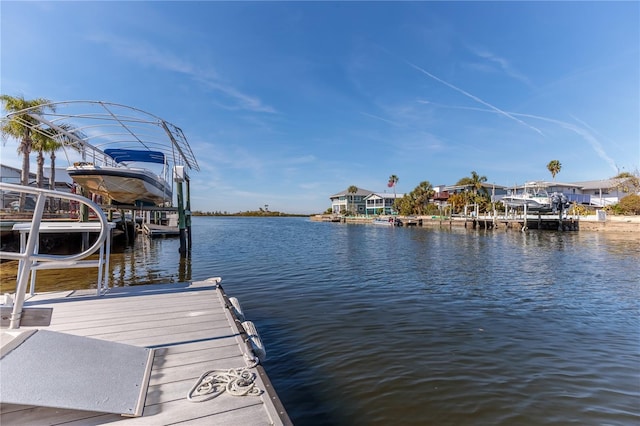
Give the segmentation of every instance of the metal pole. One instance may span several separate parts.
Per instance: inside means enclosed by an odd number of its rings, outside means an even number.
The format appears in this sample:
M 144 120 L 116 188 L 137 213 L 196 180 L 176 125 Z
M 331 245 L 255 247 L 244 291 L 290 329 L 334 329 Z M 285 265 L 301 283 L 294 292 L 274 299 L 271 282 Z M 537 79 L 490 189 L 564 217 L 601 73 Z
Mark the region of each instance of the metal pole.
M 20 262 L 16 286 L 16 290 L 14 304 L 11 315 L 9 329 L 15 329 L 19 328 L 21 319 L 27 285 L 32 266 L 35 261 L 33 258 L 39 238 L 39 227 L 43 215 L 46 198 L 44 194 L 40 193 L 36 200 L 34 211 L 25 249 L 23 253 L 24 257 Z
M 83 203 L 79 206 L 80 208 L 80 222 L 87 222 L 89 219 L 89 210 L 87 205 Z M 89 246 L 89 233 L 82 233 L 82 237 L 81 250 L 86 250 Z M 88 195 L 84 189 L 84 188 L 80 187 L 80 195 L 88 198 Z

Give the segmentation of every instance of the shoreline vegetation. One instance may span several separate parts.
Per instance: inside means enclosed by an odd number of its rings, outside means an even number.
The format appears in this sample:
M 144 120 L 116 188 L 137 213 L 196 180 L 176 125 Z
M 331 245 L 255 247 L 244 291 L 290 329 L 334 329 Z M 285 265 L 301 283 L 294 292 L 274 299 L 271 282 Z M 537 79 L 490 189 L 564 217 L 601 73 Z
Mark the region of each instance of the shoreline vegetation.
M 579 222 L 579 231 L 608 232 L 635 233 L 640 233 L 640 215 L 631 216 L 615 215 L 608 215 L 605 220 L 600 220 L 594 215 L 587 216 L 576 216 L 575 219 Z M 430 215 L 428 216 L 394 216 L 400 219 L 409 219 L 420 221 L 423 227 L 465 227 L 474 220 L 472 217 L 450 217 L 442 218 Z M 344 216 L 325 214 L 318 214 L 309 216 L 312 221 L 336 222 L 341 222 L 357 224 L 364 224 L 371 223 L 376 216 Z M 504 226 L 496 228 L 504 230 Z M 384 217 L 392 217 L 390 216 L 381 216 Z

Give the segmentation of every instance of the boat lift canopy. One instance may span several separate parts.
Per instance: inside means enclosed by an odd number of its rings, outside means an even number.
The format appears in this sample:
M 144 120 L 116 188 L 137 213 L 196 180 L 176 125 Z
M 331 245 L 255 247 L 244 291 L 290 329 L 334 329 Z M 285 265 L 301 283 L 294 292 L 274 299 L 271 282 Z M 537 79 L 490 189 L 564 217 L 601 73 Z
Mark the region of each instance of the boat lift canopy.
M 183 132 L 180 128 L 154 115 L 139 109 L 119 104 L 100 101 L 65 101 L 49 103 L 7 114 L 6 119 L 12 119 L 29 128 L 34 133 L 57 141 L 62 145 L 69 164 L 79 161 L 99 161 L 114 160 L 118 163 L 128 161 L 142 161 L 180 166 L 199 171 L 199 166 Z M 122 156 L 126 151 L 131 157 L 126 159 Z M 142 151 L 148 157 L 142 160 Z
M 129 149 L 105 149 L 104 153 L 113 158 L 117 163 L 130 162 L 143 162 L 165 164 L 165 156 L 162 152 L 156 151 L 135 150 Z

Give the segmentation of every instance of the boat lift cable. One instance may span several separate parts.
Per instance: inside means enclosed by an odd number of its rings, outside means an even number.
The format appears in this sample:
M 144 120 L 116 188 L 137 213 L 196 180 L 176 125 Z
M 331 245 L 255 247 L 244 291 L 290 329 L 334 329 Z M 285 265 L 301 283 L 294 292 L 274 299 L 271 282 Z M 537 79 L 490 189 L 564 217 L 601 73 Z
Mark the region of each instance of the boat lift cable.
M 141 144 L 145 147 L 145 148 L 150 149 L 131 129 L 106 106 L 103 102 L 99 102 L 99 103 L 113 118 L 116 121 L 128 132 Z
M 180 144 L 178 143 L 170 129 L 168 127 L 166 122 L 162 119 L 161 124 L 168 136 L 172 142 L 172 146 L 177 149 L 181 157 L 189 167 L 195 170 L 199 170 L 199 168 L 192 152 L 191 155 L 187 157 L 181 148 Z M 181 131 L 177 126 L 176 129 Z
M 80 138 L 78 136 L 59 126 L 41 116 L 30 113 L 27 113 L 27 115 L 42 123 L 43 123 L 52 128 L 58 132 L 64 134 L 68 138 L 80 144 L 84 149 L 88 146 L 87 142 Z M 46 136 L 47 136 L 40 128 L 36 127 L 30 127 L 35 131 Z M 97 148 L 93 147 L 92 148 L 102 154 L 105 153 Z M 82 152 L 83 158 L 84 161 L 85 151 L 83 148 Z

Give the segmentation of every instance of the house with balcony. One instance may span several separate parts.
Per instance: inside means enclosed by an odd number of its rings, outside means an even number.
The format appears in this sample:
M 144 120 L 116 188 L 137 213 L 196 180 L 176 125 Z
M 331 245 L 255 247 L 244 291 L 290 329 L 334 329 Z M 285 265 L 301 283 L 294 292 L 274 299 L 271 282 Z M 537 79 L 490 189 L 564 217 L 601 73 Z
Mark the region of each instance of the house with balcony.
M 536 186 L 541 188 L 545 188 L 548 194 L 559 193 L 565 195 L 569 203 L 575 203 L 581 205 L 597 207 L 603 207 L 616 204 L 627 195 L 637 193 L 640 189 L 634 183 L 633 179 L 629 178 L 612 178 L 610 179 L 605 179 L 570 183 L 541 181 L 535 182 Z M 524 185 L 520 185 L 509 188 L 512 192 L 517 193 L 524 191 L 527 185 L 532 185 L 529 183 Z
M 347 188 L 345 190 L 330 196 L 331 204 L 331 209 L 333 214 L 345 214 L 349 212 L 356 214 L 365 214 L 365 198 L 374 192 L 362 188 L 358 188 L 355 193 L 350 193 Z
M 448 200 L 451 195 L 460 193 L 471 192 L 475 189 L 470 185 L 438 185 L 433 188 L 435 193 L 432 199 L 434 204 L 440 207 L 446 207 L 448 204 Z M 486 182 L 481 184 L 487 194 L 489 195 L 492 202 L 497 202 L 508 193 L 507 187 Z
M 398 194 L 388 193 L 373 193 L 365 197 L 365 211 L 367 215 L 388 215 L 397 213 L 394 208 L 395 200 L 402 198 L 405 194 Z

